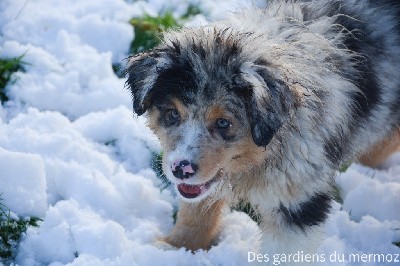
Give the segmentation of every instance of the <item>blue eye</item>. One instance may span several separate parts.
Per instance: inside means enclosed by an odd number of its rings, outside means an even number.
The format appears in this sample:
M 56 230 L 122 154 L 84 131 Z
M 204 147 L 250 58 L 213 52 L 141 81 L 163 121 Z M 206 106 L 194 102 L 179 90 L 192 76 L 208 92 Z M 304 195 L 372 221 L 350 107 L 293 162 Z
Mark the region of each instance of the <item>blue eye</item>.
M 170 126 L 178 124 L 180 121 L 180 115 L 178 111 L 179 110 L 173 109 L 168 109 L 166 112 L 165 116 L 165 120 L 168 126 Z
M 180 116 L 179 112 L 175 109 L 171 109 L 170 111 L 170 115 L 172 119 L 177 120 L 181 117 Z
M 215 123 L 216 128 L 219 129 L 227 129 L 232 125 L 230 121 L 224 118 L 218 118 Z

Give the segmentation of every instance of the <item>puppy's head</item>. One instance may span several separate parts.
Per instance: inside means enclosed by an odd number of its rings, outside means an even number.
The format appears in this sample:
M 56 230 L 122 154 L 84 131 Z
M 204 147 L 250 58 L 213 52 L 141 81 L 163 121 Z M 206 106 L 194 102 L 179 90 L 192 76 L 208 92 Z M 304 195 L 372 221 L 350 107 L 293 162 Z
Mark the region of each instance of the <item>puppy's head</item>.
M 283 81 L 276 77 L 274 67 L 247 48 L 243 41 L 251 34 L 241 34 L 226 30 L 218 30 L 210 28 L 204 28 L 193 31 L 188 30 L 178 33 L 169 33 L 164 44 L 153 50 L 133 57 L 129 63 L 127 83 L 133 95 L 133 107 L 137 116 L 147 112 L 149 125 L 159 138 L 164 149 L 163 168 L 168 178 L 175 184 L 180 195 L 187 200 L 199 200 L 210 194 L 224 178 L 234 173 L 247 172 L 253 167 L 263 164 L 266 159 L 266 149 L 288 117 L 290 107 L 294 104 L 294 98 Z

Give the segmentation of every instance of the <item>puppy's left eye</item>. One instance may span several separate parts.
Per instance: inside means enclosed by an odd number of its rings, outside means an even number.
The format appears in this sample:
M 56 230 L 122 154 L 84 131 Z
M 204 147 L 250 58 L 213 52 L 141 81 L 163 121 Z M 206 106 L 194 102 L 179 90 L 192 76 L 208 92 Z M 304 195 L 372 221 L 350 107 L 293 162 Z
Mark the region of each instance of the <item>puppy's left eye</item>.
M 214 123 L 212 132 L 217 133 L 222 139 L 226 140 L 230 140 L 234 137 L 230 129 L 232 126 L 232 122 L 229 120 L 225 118 L 217 118 Z
M 232 124 L 230 121 L 224 118 L 218 118 L 215 123 L 216 128 L 220 130 L 225 130 L 229 128 Z
M 167 126 L 171 126 L 179 124 L 180 120 L 180 115 L 178 111 L 179 110 L 173 109 L 168 109 L 165 114 L 165 121 L 167 125 Z

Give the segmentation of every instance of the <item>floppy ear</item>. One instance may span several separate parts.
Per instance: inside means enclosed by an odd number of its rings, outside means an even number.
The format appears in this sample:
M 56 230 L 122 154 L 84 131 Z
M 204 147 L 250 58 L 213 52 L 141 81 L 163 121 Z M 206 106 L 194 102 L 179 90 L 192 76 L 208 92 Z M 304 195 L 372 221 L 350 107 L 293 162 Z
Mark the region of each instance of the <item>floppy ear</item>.
M 259 146 L 264 146 L 268 145 L 274 136 L 281 127 L 287 118 L 289 113 L 291 94 L 283 82 L 272 77 L 272 76 L 265 67 L 253 64 L 244 64 L 240 70 L 240 73 L 234 77 L 234 86 L 239 92 L 244 101 L 250 123 L 253 141 Z
M 127 79 L 126 83 L 132 94 L 133 98 L 133 108 L 134 112 L 138 115 L 142 115 L 150 107 L 151 101 L 151 97 L 154 87 L 154 85 L 160 72 L 166 68 L 169 63 L 169 59 L 166 54 L 166 53 L 159 50 L 154 50 L 149 52 L 143 53 L 130 58 L 128 63 L 127 74 Z

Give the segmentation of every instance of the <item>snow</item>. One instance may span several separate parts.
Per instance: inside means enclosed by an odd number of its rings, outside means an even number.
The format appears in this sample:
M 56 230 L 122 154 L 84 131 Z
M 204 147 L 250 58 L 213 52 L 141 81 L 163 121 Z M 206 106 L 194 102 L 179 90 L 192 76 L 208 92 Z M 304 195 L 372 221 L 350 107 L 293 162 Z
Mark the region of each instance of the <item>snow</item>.
M 177 16 L 184 13 L 189 3 L 198 3 L 206 15 L 198 15 L 187 22 L 188 26 L 204 25 L 207 21 L 224 17 L 237 8 L 248 6 L 250 1 L 173 0 L 169 1 L 150 0 L 137 2 L 112 0 L 81 1 L 77 0 L 50 1 L 2 0 L 0 4 L 0 58 L 24 55 L 24 70 L 14 74 L 15 82 L 8 85 L 7 91 L 10 101 L 0 106 L 0 193 L 4 204 L 10 208 L 12 215 L 20 217 L 37 216 L 43 220 L 38 228 L 30 227 L 24 236 L 16 253 L 15 263 L 20 265 L 242 265 L 248 261 L 248 252 L 260 252 L 261 229 L 246 214 L 237 212 L 227 213 L 223 220 L 223 227 L 218 244 L 207 251 L 163 250 L 152 245 L 156 238 L 167 234 L 173 226 L 173 216 L 177 203 L 176 196 L 162 185 L 150 165 L 153 156 L 161 151 L 156 138 L 146 126 L 146 118 L 133 116 L 130 93 L 124 88 L 125 79 L 115 76 L 111 65 L 121 63 L 128 55 L 129 45 L 134 35 L 128 19 L 145 13 L 154 15 L 169 9 Z M 391 157 L 377 170 L 354 164 L 345 173 L 337 174 L 337 182 L 344 204 L 337 203 L 326 226 L 327 237 L 318 251 L 322 254 L 400 254 L 399 248 L 391 243 L 400 241 L 400 152 Z M 336 262 L 335 265 L 359 265 L 351 262 Z M 262 7 L 264 1 L 253 1 Z M 382 265 L 376 262 L 367 265 Z
M 45 214 L 47 207 L 45 169 L 44 163 L 40 156 L 36 154 L 31 154 L 8 151 L 0 147 L 0 187 L 2 192 L 1 196 L 11 210 L 21 216 L 42 216 Z
M 387 170 L 376 170 L 372 171 L 366 167 L 359 165 L 354 165 L 350 170 L 340 176 L 337 181 L 339 185 L 349 190 L 345 195 L 345 199 L 343 203 L 343 209 L 350 213 L 353 220 L 358 221 L 363 217 L 367 215 L 371 215 L 380 221 L 391 220 L 396 220 L 400 221 L 400 212 L 399 208 L 400 196 L 400 175 L 390 175 Z M 399 171 L 400 167 L 398 165 L 390 168 L 390 171 Z M 352 182 L 351 186 L 346 187 L 346 183 L 349 183 Z M 368 198 L 364 196 L 368 194 Z

